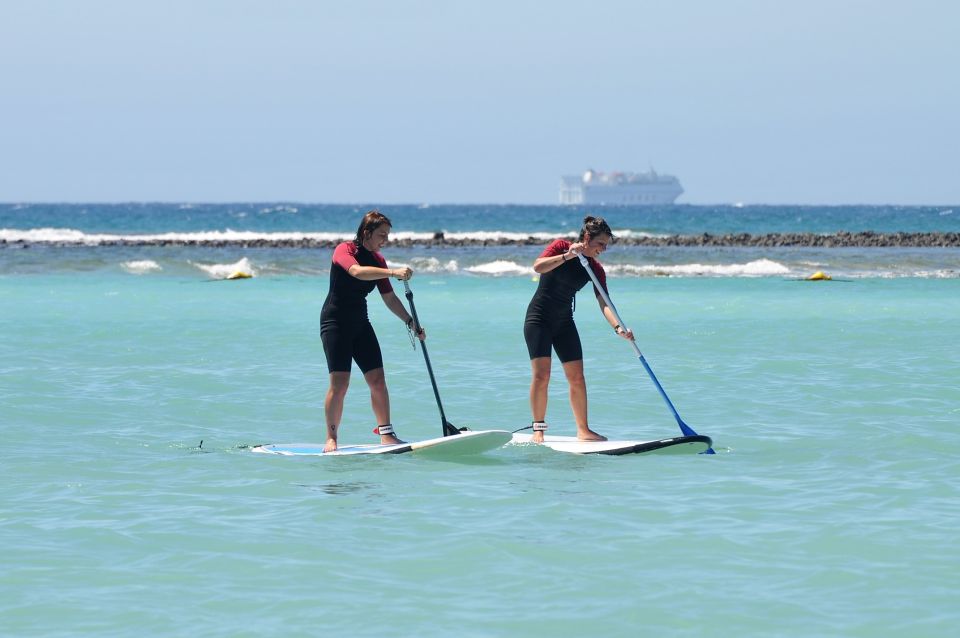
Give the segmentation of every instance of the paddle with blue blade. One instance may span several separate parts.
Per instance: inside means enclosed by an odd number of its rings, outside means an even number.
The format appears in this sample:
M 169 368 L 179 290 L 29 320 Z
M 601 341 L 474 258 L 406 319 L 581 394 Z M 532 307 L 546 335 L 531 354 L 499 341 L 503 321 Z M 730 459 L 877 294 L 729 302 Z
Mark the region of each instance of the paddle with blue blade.
M 699 436 L 694 430 L 683 421 L 638 347 L 635 341 L 630 341 L 639 359 L 675 418 L 680 429 L 684 436 Z M 586 258 L 581 254 L 577 254 L 581 264 L 587 272 L 604 301 L 611 310 L 617 322 L 626 330 L 626 326 L 615 307 L 605 289 L 601 285 Z M 716 454 L 711 446 L 703 454 Z
M 461 430 L 447 421 L 441 401 L 428 353 L 425 341 L 421 341 L 420 344 L 433 390 L 441 417 L 443 436 L 450 436 L 460 434 Z M 422 329 L 414 303 L 412 291 L 407 280 L 404 280 L 405 294 L 410 307 L 411 314 L 413 318 L 415 334 L 419 335 Z

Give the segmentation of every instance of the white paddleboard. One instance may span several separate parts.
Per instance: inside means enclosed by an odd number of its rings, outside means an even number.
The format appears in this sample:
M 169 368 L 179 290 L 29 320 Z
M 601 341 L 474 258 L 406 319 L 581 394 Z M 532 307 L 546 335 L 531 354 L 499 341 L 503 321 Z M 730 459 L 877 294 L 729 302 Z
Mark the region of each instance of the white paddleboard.
M 709 436 L 683 436 L 665 439 L 645 441 L 633 440 L 584 441 L 574 437 L 545 435 L 543 446 L 561 452 L 577 454 L 593 454 L 618 455 L 648 453 L 663 454 L 687 454 L 704 452 L 713 445 Z M 528 444 L 533 445 L 531 433 L 513 433 L 511 444 Z
M 468 430 L 455 435 L 405 443 L 385 445 L 375 444 L 339 445 L 337 451 L 323 453 L 324 443 L 283 443 L 258 445 L 251 448 L 251 452 L 288 456 L 341 456 L 383 454 L 397 454 L 413 452 L 419 455 L 444 457 L 452 456 L 478 454 L 501 447 L 511 441 L 511 433 L 503 430 L 473 431 Z

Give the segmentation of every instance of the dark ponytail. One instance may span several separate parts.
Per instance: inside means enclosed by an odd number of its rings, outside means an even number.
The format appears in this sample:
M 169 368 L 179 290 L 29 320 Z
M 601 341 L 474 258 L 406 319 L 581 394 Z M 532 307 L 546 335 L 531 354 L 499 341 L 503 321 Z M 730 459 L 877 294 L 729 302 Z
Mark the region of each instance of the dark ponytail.
M 583 218 L 583 226 L 578 237 L 578 241 L 583 241 L 586 233 L 592 238 L 602 234 L 607 234 L 613 239 L 614 235 L 607 222 L 601 217 L 596 217 L 588 215 Z
M 354 242 L 359 248 L 368 234 L 371 233 L 382 224 L 386 224 L 392 228 L 392 224 L 390 220 L 378 210 L 374 209 L 366 213 L 362 219 L 358 228 Z

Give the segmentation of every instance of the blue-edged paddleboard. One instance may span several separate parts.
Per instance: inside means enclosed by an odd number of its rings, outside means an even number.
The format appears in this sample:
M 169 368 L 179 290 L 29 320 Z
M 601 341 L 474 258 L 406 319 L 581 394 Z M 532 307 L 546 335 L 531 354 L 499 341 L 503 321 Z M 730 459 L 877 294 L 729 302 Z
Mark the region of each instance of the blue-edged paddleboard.
M 498 448 L 510 442 L 512 438 L 511 433 L 503 430 L 473 431 L 468 430 L 455 435 L 405 443 L 385 445 L 375 444 L 341 445 L 333 452 L 323 452 L 324 443 L 283 443 L 258 445 L 251 448 L 251 452 L 287 456 L 338 456 L 415 453 L 425 455 L 442 457 L 478 454 Z
M 625 440 L 589 441 L 580 440 L 575 437 L 545 435 L 542 445 L 556 451 L 577 454 L 592 454 L 619 455 L 649 453 L 662 454 L 687 454 L 704 452 L 712 446 L 711 437 L 700 435 L 678 437 L 647 441 Z M 512 444 L 533 444 L 531 433 L 513 433 Z

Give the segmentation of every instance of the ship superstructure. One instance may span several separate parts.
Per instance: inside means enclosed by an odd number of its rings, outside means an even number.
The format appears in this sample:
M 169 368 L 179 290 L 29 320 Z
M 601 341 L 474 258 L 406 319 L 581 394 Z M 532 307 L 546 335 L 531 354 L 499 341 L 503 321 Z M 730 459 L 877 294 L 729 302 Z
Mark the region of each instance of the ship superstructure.
M 589 169 L 581 176 L 565 176 L 561 178 L 560 204 L 571 205 L 585 204 L 592 205 L 639 205 L 672 204 L 684 191 L 677 178 L 671 175 L 658 174 L 652 168 L 646 173 L 619 172 L 604 173 Z

